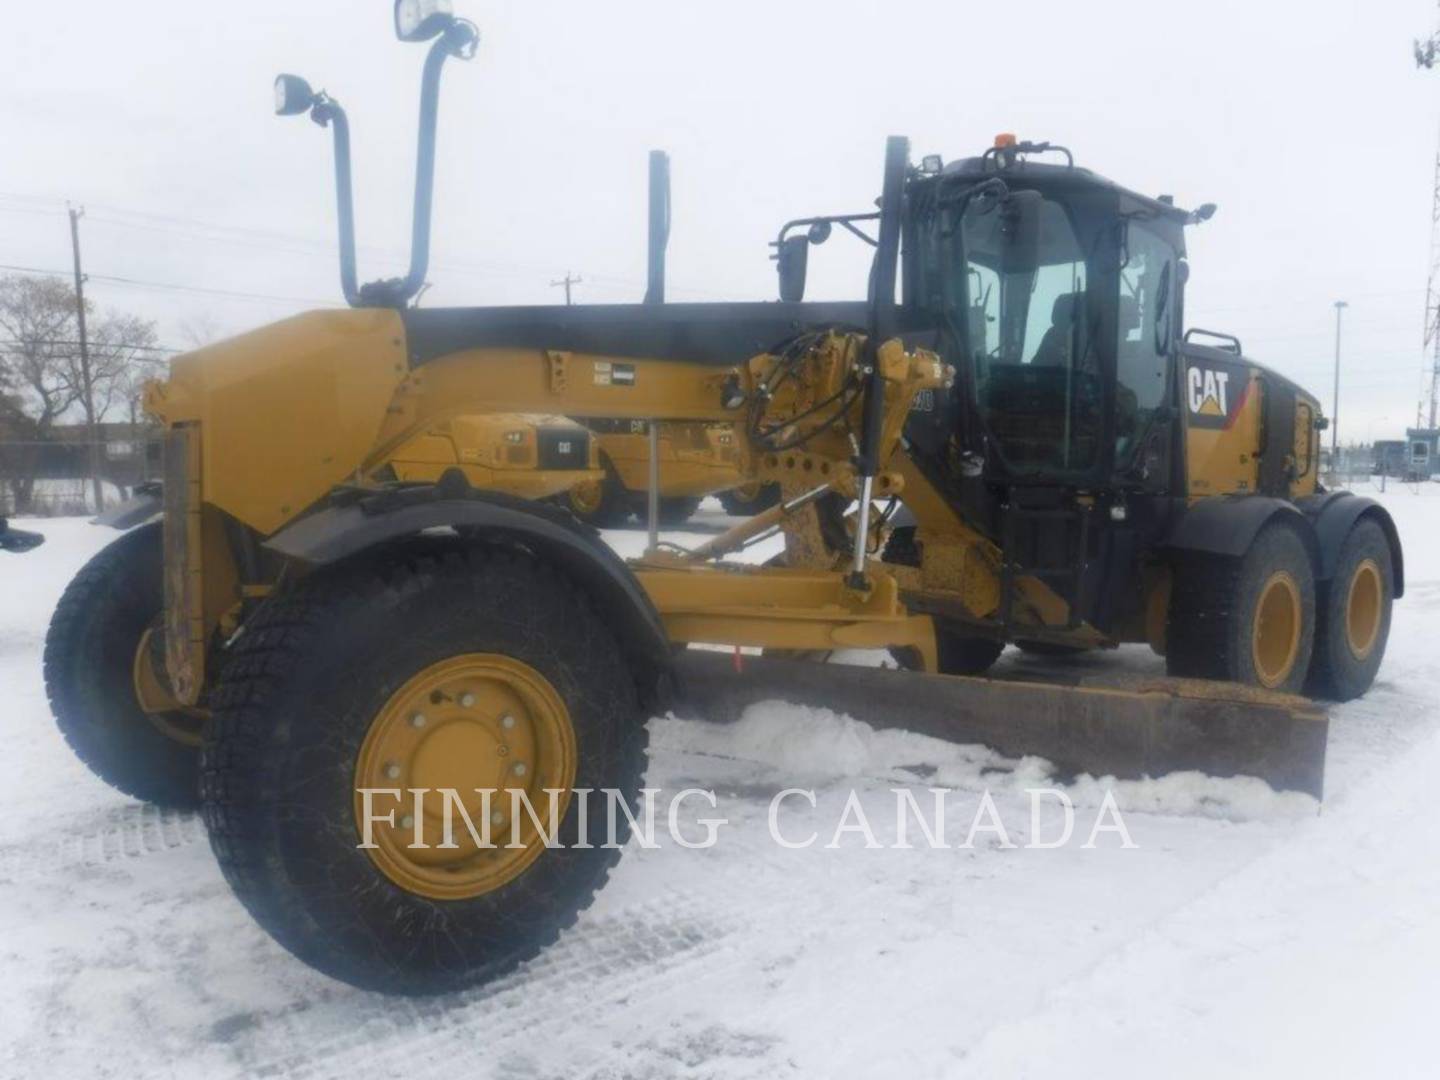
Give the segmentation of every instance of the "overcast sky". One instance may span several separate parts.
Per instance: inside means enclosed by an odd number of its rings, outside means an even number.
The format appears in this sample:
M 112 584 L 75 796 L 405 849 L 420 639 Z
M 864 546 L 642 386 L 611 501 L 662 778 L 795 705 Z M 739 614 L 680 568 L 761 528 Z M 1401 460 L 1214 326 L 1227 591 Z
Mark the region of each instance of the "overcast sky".
M 1440 74 L 1416 71 L 1409 44 L 1438 26 L 1434 0 L 1211 0 L 1207 2 L 1020 0 L 1010 3 L 820 0 L 723 3 L 456 0 L 484 35 L 478 59 L 447 69 L 441 115 L 434 259 L 425 304 L 556 303 L 552 279 L 578 273 L 577 301 L 626 302 L 643 293 L 646 151 L 664 147 L 675 162 L 670 294 L 673 299 L 773 299 L 776 287 L 766 244 L 789 217 L 866 208 L 877 192 L 885 135 L 909 134 L 915 155 L 971 156 L 1002 130 L 1069 145 L 1079 162 L 1141 191 L 1220 205 L 1214 221 L 1191 232 L 1190 324 L 1236 332 L 1248 350 L 1331 402 L 1335 299 L 1347 299 L 1340 419 L 1342 440 L 1388 437 L 1414 421 L 1423 364 L 1421 343 Z M 419 72 L 424 48 L 394 41 L 388 0 L 176 0 L 11 2 L 0 44 L 6 88 L 0 104 L 0 263 L 45 269 L 69 267 L 65 200 L 86 205 L 83 239 L 96 302 L 157 319 L 163 342 L 186 345 L 185 324 L 230 333 L 339 298 L 329 135 L 302 118 L 273 117 L 272 76 L 290 70 L 327 89 L 348 107 L 354 128 L 362 279 L 402 272 L 406 264 Z M 810 298 L 860 296 L 865 254 L 840 235 L 813 255 Z M 97 280 L 99 275 L 213 291 L 179 291 Z

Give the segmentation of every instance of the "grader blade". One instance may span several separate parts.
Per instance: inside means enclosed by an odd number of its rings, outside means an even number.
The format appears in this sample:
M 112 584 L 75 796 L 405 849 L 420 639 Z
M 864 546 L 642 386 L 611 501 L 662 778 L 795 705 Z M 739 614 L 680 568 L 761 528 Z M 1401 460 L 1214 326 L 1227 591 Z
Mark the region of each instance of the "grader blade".
M 983 744 L 1009 757 L 1033 755 L 1048 759 L 1063 776 L 1088 775 L 1135 779 L 1191 770 L 1218 777 L 1254 776 L 1280 791 L 1294 790 L 1322 798 L 1328 716 L 1308 699 L 1228 683 L 1157 677 L 1084 678 L 1067 684 L 918 674 L 914 672 L 746 656 L 738 668 L 729 653 L 691 649 L 680 654 L 677 715 L 731 723 L 751 704 L 772 699 L 825 707 L 881 728 L 900 728 L 956 742 Z

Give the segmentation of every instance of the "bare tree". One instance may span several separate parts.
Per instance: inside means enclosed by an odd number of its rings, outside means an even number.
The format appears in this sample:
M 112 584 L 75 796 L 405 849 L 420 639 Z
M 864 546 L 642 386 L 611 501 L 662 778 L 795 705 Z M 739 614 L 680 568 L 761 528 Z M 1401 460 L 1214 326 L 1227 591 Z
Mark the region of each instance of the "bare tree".
M 91 369 L 88 384 L 81 367 L 74 289 L 61 281 L 50 277 L 0 276 L 0 417 L 6 429 L 25 444 L 14 454 L 8 479 L 17 510 L 32 501 L 39 444 L 52 440 L 54 425 L 71 414 L 80 414 L 88 425 L 90 442 L 98 440 L 99 426 L 114 407 L 123 406 L 134 417 L 142 382 L 156 367 L 154 323 L 114 312 L 95 320 L 87 302 Z M 91 482 L 98 490 L 100 479 L 91 465 Z
M 201 310 L 181 320 L 179 324 L 180 339 L 191 348 L 197 349 L 210 344 L 226 336 L 219 320 L 209 311 Z

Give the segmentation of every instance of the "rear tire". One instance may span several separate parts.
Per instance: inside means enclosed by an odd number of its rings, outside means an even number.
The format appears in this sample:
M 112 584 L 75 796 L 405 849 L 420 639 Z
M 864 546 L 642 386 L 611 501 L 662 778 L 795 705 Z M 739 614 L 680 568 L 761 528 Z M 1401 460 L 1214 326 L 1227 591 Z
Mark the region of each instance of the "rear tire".
M 1337 701 L 1348 701 L 1363 694 L 1372 684 L 1384 656 L 1390 626 L 1394 586 L 1392 555 L 1386 534 L 1377 522 L 1361 519 L 1350 532 L 1342 546 L 1333 578 L 1322 592 L 1318 613 L 1314 654 L 1307 692 Z
M 778 504 L 781 497 L 780 485 L 776 483 L 747 485 L 719 493 L 718 498 L 726 513 L 731 516 L 742 517 L 752 517 Z
M 572 782 L 558 787 L 618 789 L 633 808 L 645 769 L 646 730 L 633 680 L 617 640 L 581 590 L 549 565 L 519 552 L 467 545 L 413 541 L 314 577 L 265 603 L 248 623 L 214 692 L 215 714 L 203 753 L 204 815 L 221 868 L 243 904 L 278 942 L 308 964 L 355 986 L 387 993 L 426 994 L 453 990 L 499 977 L 552 942 L 587 907 L 621 853 L 605 844 L 604 800 L 592 800 L 586 837 L 594 848 L 576 849 L 578 799 L 570 798 L 558 833 L 563 847 L 541 851 L 501 883 L 459 894 L 408 887 L 360 844 L 356 790 L 363 757 L 396 700 L 419 676 L 458 658 L 491 657 L 531 673 L 560 706 L 573 733 Z M 474 703 L 438 692 L 430 697 L 433 735 L 511 719 L 483 706 L 461 717 L 445 713 Z M 449 742 L 424 750 L 428 769 L 469 768 Z M 384 765 L 396 788 L 426 786 L 419 765 L 404 774 Z M 483 871 L 486 852 L 473 852 L 461 872 Z M 538 760 L 527 783 L 556 775 Z M 617 843 L 628 835 L 624 814 L 618 814 Z
M 74 753 L 96 776 L 129 796 L 162 806 L 191 809 L 198 806 L 199 749 L 168 734 L 141 709 L 135 693 L 134 665 L 141 638 L 158 618 L 163 606 L 161 522 L 152 522 L 121 535 L 88 562 L 67 587 L 50 622 L 44 650 L 44 673 L 47 695 L 59 729 Z M 165 714 L 173 729 L 198 729 L 198 721 L 181 714 Z
M 967 634 L 959 622 L 934 617 L 938 667 L 942 674 L 972 676 L 982 674 L 996 662 L 1004 649 L 1004 642 Z M 892 530 L 882 554 L 882 562 L 915 567 L 921 566 L 922 552 L 913 526 L 901 526 Z M 913 649 L 906 648 L 891 648 L 891 655 L 902 668 L 918 670 L 921 662 Z
M 699 507 L 702 500 L 698 497 L 662 496 L 659 502 L 659 524 L 672 527 L 681 525 L 688 521 Z M 643 511 L 640 516 L 644 516 Z
M 1277 522 L 1262 529 L 1243 558 L 1236 559 L 1204 555 L 1191 556 L 1176 566 L 1168 619 L 1166 659 L 1168 675 L 1223 680 L 1291 693 L 1301 693 L 1310 664 L 1315 632 L 1316 596 L 1313 566 L 1306 545 L 1296 529 Z

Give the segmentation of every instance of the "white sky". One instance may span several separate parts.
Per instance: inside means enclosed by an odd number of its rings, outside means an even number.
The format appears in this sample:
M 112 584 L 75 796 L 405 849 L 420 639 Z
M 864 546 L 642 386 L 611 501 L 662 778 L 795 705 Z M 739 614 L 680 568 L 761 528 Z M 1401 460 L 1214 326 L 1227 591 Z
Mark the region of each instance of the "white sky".
M 431 304 L 549 303 L 561 297 L 548 283 L 571 269 L 584 277 L 577 301 L 636 301 L 643 291 L 646 151 L 664 147 L 674 157 L 671 299 L 773 299 L 776 287 L 766 244 L 787 217 L 864 208 L 876 195 L 885 135 L 909 134 L 915 153 L 977 154 L 999 130 L 1070 145 L 1079 162 L 1147 193 L 1173 192 L 1182 206 L 1217 201 L 1217 218 L 1191 233 L 1190 324 L 1236 332 L 1251 355 L 1294 377 L 1330 406 L 1335 299 L 1348 299 L 1340 422 L 1342 441 L 1392 436 L 1414 419 L 1423 363 L 1421 343 L 1440 74 L 1416 71 L 1409 45 L 1440 22 L 1433 0 L 1214 0 L 1208 3 L 1047 0 L 1011 3 L 730 0 L 726 3 L 456 0 L 484 34 L 478 60 L 448 68 L 442 108 Z M 96 302 L 158 319 L 163 342 L 184 345 L 181 322 L 202 320 L 232 332 L 338 298 L 330 137 L 303 118 L 273 118 L 270 82 L 279 70 L 302 74 L 347 105 L 354 128 L 362 280 L 401 272 L 406 261 L 421 48 L 393 40 L 389 0 L 282 0 L 10 3 L 0 44 L 6 91 L 0 101 L 0 263 L 60 270 L 70 265 L 64 200 L 86 204 L 83 238 L 90 273 L 283 298 L 243 299 L 93 281 Z M 839 236 L 812 256 L 810 298 L 860 296 L 865 253 Z

